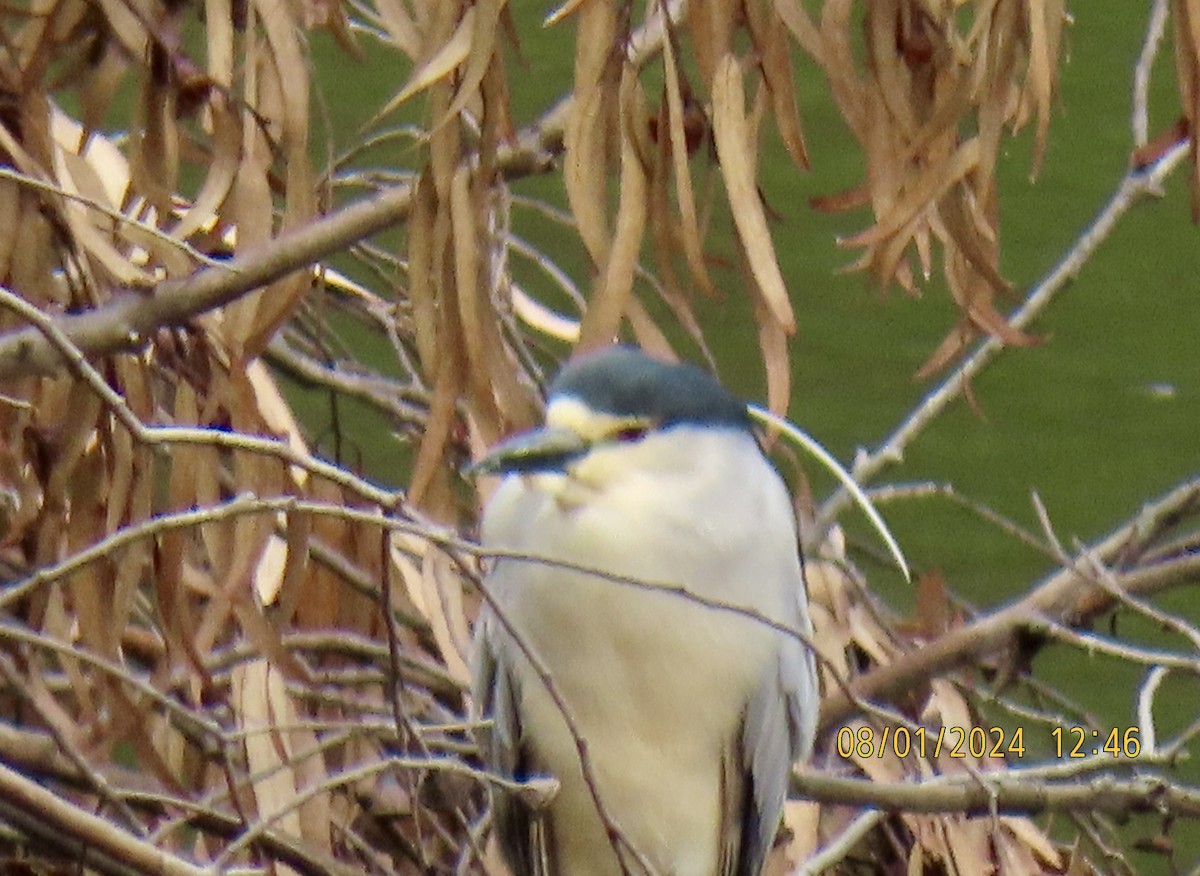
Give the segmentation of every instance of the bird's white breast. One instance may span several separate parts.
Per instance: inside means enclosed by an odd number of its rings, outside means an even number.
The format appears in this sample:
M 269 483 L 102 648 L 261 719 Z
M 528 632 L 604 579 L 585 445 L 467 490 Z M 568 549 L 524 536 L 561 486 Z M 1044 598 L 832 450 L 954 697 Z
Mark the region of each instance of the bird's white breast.
M 695 603 L 682 594 L 643 589 L 545 563 L 502 559 L 488 577 L 488 586 L 500 609 L 546 668 L 588 748 L 590 763 L 605 806 L 622 813 L 621 829 L 658 867 L 677 876 L 712 876 L 716 871 L 717 833 L 697 835 L 696 826 L 719 824 L 719 763 L 740 728 L 744 704 L 774 662 L 781 634 L 750 618 Z M 606 572 L 684 589 L 701 597 L 752 610 L 795 626 L 801 587 L 791 509 L 783 484 L 747 434 L 732 430 L 681 428 L 592 454 L 570 479 L 560 475 L 510 476 L 497 491 L 483 519 L 483 544 L 553 559 L 559 556 Z M 561 778 L 563 786 L 550 811 L 562 857 L 571 857 L 574 876 L 620 872 L 579 772 L 577 746 L 558 707 L 512 642 L 496 631 L 501 659 L 510 663 L 519 681 L 519 712 L 537 768 Z M 580 860 L 595 862 L 588 871 L 577 867 Z

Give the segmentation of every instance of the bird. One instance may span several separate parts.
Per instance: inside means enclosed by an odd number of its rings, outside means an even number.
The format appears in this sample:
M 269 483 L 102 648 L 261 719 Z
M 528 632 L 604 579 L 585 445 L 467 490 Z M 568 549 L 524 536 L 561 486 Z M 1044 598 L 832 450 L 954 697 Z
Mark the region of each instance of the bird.
M 480 519 L 481 548 L 497 553 L 480 581 L 485 597 L 475 629 L 471 695 L 483 729 L 482 756 L 492 771 L 517 782 L 552 777 L 557 792 L 541 807 L 497 788 L 493 824 L 502 856 L 517 876 L 759 876 L 779 830 L 791 766 L 808 758 L 816 735 L 819 691 L 796 523 L 789 489 L 760 446 L 745 404 L 697 365 L 663 362 L 632 346 L 614 346 L 570 360 L 549 385 L 543 426 L 500 442 L 473 466 L 473 474 L 502 476 Z

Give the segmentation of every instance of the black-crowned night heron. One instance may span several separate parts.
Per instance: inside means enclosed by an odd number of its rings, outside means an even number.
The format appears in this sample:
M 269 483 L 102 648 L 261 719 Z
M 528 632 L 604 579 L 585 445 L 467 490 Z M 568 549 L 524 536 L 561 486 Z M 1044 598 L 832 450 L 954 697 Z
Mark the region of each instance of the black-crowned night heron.
M 568 364 L 550 387 L 545 427 L 500 444 L 475 467 L 478 473 L 507 473 L 484 511 L 482 545 L 539 559 L 497 558 L 485 580 L 494 606 L 485 606 L 477 634 L 475 706 L 492 721 L 484 749 L 493 768 L 517 779 L 551 775 L 560 783 L 558 792 L 540 814 L 502 793 L 495 805 L 499 844 L 517 876 L 585 876 L 649 872 L 663 876 L 758 876 L 779 827 L 791 765 L 811 751 L 817 718 L 818 692 L 813 656 L 797 635 L 811 632 L 791 501 L 785 485 L 758 445 L 746 407 L 706 373 L 692 366 L 664 364 L 630 348 L 614 347 Z M 621 584 L 614 576 L 660 584 L 674 591 Z

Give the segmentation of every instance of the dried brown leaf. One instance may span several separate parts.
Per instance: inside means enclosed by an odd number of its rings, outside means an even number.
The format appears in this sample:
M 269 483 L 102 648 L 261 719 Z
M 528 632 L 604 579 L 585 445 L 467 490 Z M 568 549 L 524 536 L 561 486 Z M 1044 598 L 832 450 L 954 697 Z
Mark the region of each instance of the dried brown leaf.
M 321 740 L 315 732 L 301 726 L 296 726 L 282 734 L 300 788 L 305 789 L 317 788 L 328 781 L 329 771 L 321 752 Z M 337 825 L 344 822 L 334 818 L 334 795 L 329 790 L 313 794 L 307 794 L 299 806 L 300 833 L 306 843 L 328 855 L 334 849 L 333 832 Z
M 467 7 L 449 39 L 439 47 L 435 54 L 417 68 L 408 81 L 392 99 L 377 113 L 377 118 L 386 116 L 413 96 L 447 77 L 465 61 L 470 53 L 474 34 L 474 24 L 475 12 L 474 7 Z
M 479 435 L 488 436 L 489 444 L 515 429 L 532 429 L 539 417 L 539 407 L 517 370 L 513 368 L 513 356 L 501 329 L 502 324 L 495 310 L 494 300 L 512 298 L 511 279 L 506 272 L 494 272 L 496 260 L 492 259 L 487 282 L 496 288 L 490 290 L 481 288 L 478 294 L 488 315 L 481 322 L 485 360 L 481 370 L 490 383 L 494 408 L 499 414 L 498 420 L 488 428 L 485 424 L 475 423 Z M 489 246 L 494 252 L 503 247 L 505 243 L 489 235 Z
M 851 38 L 854 28 L 851 23 L 850 17 L 853 10 L 853 0 L 826 0 L 821 9 L 820 32 L 822 40 L 824 64 L 823 68 L 840 111 L 848 126 L 860 142 L 866 142 L 868 138 L 868 110 L 873 99 L 857 72 Z
M 98 4 L 103 13 L 108 28 L 107 33 L 121 44 L 127 57 L 138 58 L 145 58 L 148 39 L 145 23 L 148 19 L 139 14 L 137 4 L 116 0 L 98 0 Z
M 530 328 L 548 337 L 571 344 L 578 342 L 580 322 L 554 310 L 524 291 L 521 287 L 514 285 L 511 291 L 512 304 L 514 315 Z
M 409 264 L 407 297 L 410 305 L 414 339 L 423 370 L 428 374 L 436 373 L 439 352 L 438 329 L 438 308 L 435 281 L 435 251 L 434 218 L 437 212 L 437 197 L 430 174 L 422 173 L 415 186 L 411 217 L 407 230 Z
M 490 314 L 483 313 L 488 304 L 482 285 L 479 226 L 485 225 L 484 206 L 472 192 L 473 182 L 471 169 L 463 165 L 455 172 L 451 186 L 449 207 L 453 238 L 454 291 L 451 297 L 445 289 L 443 296 L 457 301 L 458 309 L 458 324 L 455 329 L 466 357 L 466 374 L 471 409 L 487 440 L 492 443 L 500 437 L 501 422 L 491 384 L 491 359 L 488 350 Z
M 918 576 L 916 584 L 916 619 L 917 633 L 924 638 L 931 639 L 944 632 L 949 628 L 954 617 L 954 613 L 949 602 L 944 579 L 940 569 L 935 568 Z
M 394 44 L 411 59 L 415 60 L 421 53 L 422 40 L 418 29 L 412 17 L 401 0 L 373 0 L 373 4 L 385 31 Z
M 607 201 L 606 182 L 610 151 L 611 88 L 618 83 L 619 71 L 611 62 L 616 34 L 616 6 L 606 2 L 593 2 L 582 7 L 578 15 L 573 99 L 564 131 L 563 179 L 569 205 L 575 218 L 580 236 L 594 264 L 601 267 L 607 260 L 610 238 L 607 220 Z
M 793 81 L 792 61 L 784 27 L 780 26 L 782 22 L 771 13 L 755 35 L 761 55 L 760 65 L 770 94 L 776 127 L 792 161 L 800 168 L 809 167 L 809 158 L 801 123 Z M 751 23 L 757 18 L 752 15 Z
M 603 264 L 610 244 L 610 239 L 606 219 L 607 208 L 606 171 L 609 161 L 607 150 L 607 127 L 603 119 L 605 112 L 605 98 L 602 89 L 589 89 L 576 96 L 564 134 L 564 182 L 572 212 L 575 216 L 580 236 L 593 262 L 597 265 Z
M 46 682 L 48 673 L 34 671 L 28 673 L 23 693 L 35 710 L 39 719 L 76 750 L 86 741 L 90 731 L 95 733 L 97 715 L 92 696 L 93 692 L 81 670 L 81 662 L 70 655 L 63 659 L 63 668 L 73 683 L 74 689 L 82 691 L 80 714 L 68 712 L 51 691 Z M 53 638 L 58 638 L 49 630 L 43 630 Z
M 132 438 L 127 431 L 117 430 L 108 435 L 109 465 L 110 481 L 105 499 L 103 532 L 107 535 L 115 531 L 124 519 L 127 512 L 134 481 L 134 447 Z
M 953 865 L 960 873 L 987 873 L 994 870 L 989 825 L 984 821 L 951 816 L 944 819 L 944 834 Z
M 68 392 L 69 404 L 67 408 L 69 415 L 45 425 L 57 432 L 53 461 L 49 475 L 45 480 L 45 493 L 63 508 L 70 508 L 69 495 L 77 466 L 81 464 L 89 452 L 93 452 L 98 437 L 97 430 L 98 419 L 101 412 L 101 402 L 83 383 L 72 382 Z
M 1028 861 L 1027 855 L 1031 853 L 1041 862 L 1061 872 L 1064 867 L 1062 855 L 1050 838 L 1027 818 L 1010 816 L 1002 816 L 1000 820 L 1004 831 L 1001 835 L 1006 837 L 1005 846 L 1009 848 L 1015 846 L 1022 854 L 1022 858 Z M 1036 863 L 1030 861 L 1024 867 L 1010 872 L 1035 872 L 1029 864 Z
M 741 3 L 728 0 L 699 0 L 688 5 L 688 23 L 692 38 L 692 44 L 701 78 L 707 82 L 712 82 L 724 57 L 732 51 L 735 19 L 741 15 Z
M 1027 87 L 1032 91 L 1037 118 L 1033 168 L 1033 175 L 1037 174 L 1041 166 L 1045 153 L 1056 67 L 1053 62 L 1054 55 L 1048 25 L 1048 18 L 1052 11 L 1043 0 L 1025 0 L 1026 13 L 1029 32 L 1029 70 Z
M 238 116 L 227 105 L 224 100 L 214 100 L 209 107 L 212 130 L 211 140 L 212 156 L 206 168 L 207 172 L 193 203 L 184 210 L 182 216 L 171 232 L 176 239 L 185 240 L 198 231 L 212 226 L 216 221 L 232 190 L 238 169 L 241 144 L 241 128 Z
M 222 501 L 223 495 L 220 479 L 223 465 L 221 454 L 215 447 L 199 445 L 180 449 L 189 456 L 193 478 L 186 495 L 179 497 L 180 501 L 190 498 L 196 507 L 215 507 Z M 228 581 L 231 575 L 236 551 L 236 521 L 229 520 L 200 527 L 197 533 L 212 564 L 214 578 L 219 581 Z M 190 507 L 181 501 L 181 507 Z
M 237 228 L 237 248 L 242 251 L 248 250 L 269 240 L 273 233 L 274 221 L 273 202 L 270 179 L 271 169 L 269 145 L 259 130 L 249 136 L 250 144 L 245 147 L 235 179 L 228 216 Z M 239 357 L 251 335 L 264 320 L 260 313 L 267 290 L 260 290 L 241 297 L 226 307 L 218 330 L 227 347 Z
M 130 176 L 138 192 L 154 206 L 160 216 L 168 216 L 172 208 L 172 198 L 177 187 L 179 167 L 179 146 L 180 132 L 177 120 L 176 93 L 166 74 L 151 73 L 143 78 L 134 146 L 130 160 Z M 166 68 L 170 62 L 165 55 L 165 50 L 157 46 L 152 49 L 151 68 Z
M 953 361 L 964 352 L 971 341 L 976 336 L 968 320 L 960 319 L 915 373 L 914 377 L 918 380 L 924 380 L 936 373 Z
M 791 371 L 788 350 L 788 335 L 785 329 L 778 321 L 762 295 L 753 277 L 749 277 L 748 283 L 752 289 L 752 301 L 760 350 L 766 374 L 768 410 L 784 418 L 790 402 L 791 386 Z
M 685 92 L 690 102 L 694 102 L 678 67 L 672 41 L 664 40 L 665 89 L 668 117 L 669 145 L 679 212 L 681 237 L 685 257 L 693 280 L 704 294 L 715 296 L 716 292 L 704 261 L 703 236 L 700 226 L 688 160 L 690 153 L 686 122 Z M 702 112 L 696 107 L 695 112 Z
M 455 571 L 454 561 L 442 551 L 431 548 L 426 552 L 422 566 L 421 581 L 427 595 L 427 605 L 436 609 L 430 618 L 434 634 L 440 647 L 440 654 L 451 676 L 465 686 L 470 683 L 470 672 L 467 661 L 471 650 L 471 635 L 463 604 L 463 581 Z
M 668 339 L 636 296 L 631 296 L 626 307 L 625 314 L 628 320 L 638 346 L 656 358 L 671 362 L 678 361 L 678 357 Z
M 78 633 L 74 630 L 76 613 L 67 605 L 67 588 L 54 585 L 46 595 L 46 602 L 40 617 L 41 624 L 39 632 L 49 640 L 60 643 L 63 647 L 56 660 L 66 678 L 69 687 L 78 698 L 76 709 L 71 710 L 73 714 L 63 717 L 64 722 L 74 720 L 78 726 L 98 730 L 103 726 L 101 717 L 103 701 L 106 692 L 91 684 L 85 670 L 86 664 L 71 651 Z M 30 684 L 42 684 L 49 674 L 49 666 L 42 667 L 42 659 L 39 654 L 33 662 L 38 671 L 28 673 Z M 91 570 L 85 568 L 80 574 L 87 576 L 91 575 Z M 51 708 L 47 701 L 46 708 Z
M 240 725 L 251 731 L 245 734 L 243 743 L 248 773 L 252 778 L 250 786 L 257 817 L 270 821 L 272 828 L 286 835 L 301 836 L 299 813 L 294 804 L 299 788 L 298 781 L 276 727 L 296 724 L 298 717 L 287 693 L 282 675 L 266 660 L 253 660 L 235 667 L 231 675 L 233 691 L 231 702 Z
M 622 116 L 626 122 L 622 127 L 620 197 L 614 237 L 597 286 L 590 298 L 587 312 L 582 320 L 578 349 L 585 350 L 610 345 L 617 336 L 620 324 L 633 292 L 633 280 L 645 228 L 647 183 L 646 170 L 638 154 L 630 127 L 646 117 L 640 88 L 633 69 L 626 69 L 622 82 L 621 94 Z
M 549 27 L 554 26 L 577 11 L 590 0 L 568 0 L 546 15 L 543 21 L 543 27 Z M 598 0 L 598 2 L 603 2 L 603 0 Z
M 742 78 L 737 60 L 733 55 L 726 55 L 720 61 L 712 84 L 714 137 L 726 187 L 737 230 L 753 275 L 770 309 L 781 326 L 789 334 L 795 332 L 795 320 L 786 287 L 778 265 L 754 175 L 754 158 L 749 145 L 752 135 L 745 112 Z
M 518 137 L 511 109 L 512 101 L 507 78 L 505 56 L 498 48 L 491 56 L 491 61 L 482 80 L 479 93 L 482 104 L 483 144 L 480 150 L 481 170 L 484 179 L 494 179 L 498 171 L 496 164 L 503 145 L 515 143 Z M 512 14 L 506 4 L 502 9 L 500 18 L 502 23 Z
M 186 556 L 191 534 L 178 529 L 165 532 L 159 537 L 155 560 L 154 574 L 150 577 L 161 619 L 161 629 L 170 655 L 177 660 L 186 656 L 197 668 L 201 663 L 193 647 L 197 624 L 192 605 L 184 586 Z M 196 487 L 201 473 L 202 462 L 195 448 L 177 448 L 171 456 L 164 511 L 182 510 L 198 506 Z M 174 424 L 195 425 L 198 421 L 197 399 L 194 387 L 182 381 L 175 389 L 171 420 Z
M 283 643 L 278 632 L 264 614 L 262 609 L 244 592 L 230 594 L 233 600 L 232 608 L 246 641 L 257 655 L 269 661 L 273 669 L 289 680 L 298 684 L 313 684 L 315 680 L 305 664 L 297 658 Z
M 870 80 L 876 96 L 882 100 L 887 112 L 887 125 L 895 130 L 897 138 L 905 142 L 911 138 L 919 124 L 913 103 L 925 95 L 914 87 L 912 72 L 896 45 L 902 28 L 902 0 L 880 0 L 866 6 L 864 27 L 871 74 Z
M 470 50 L 466 58 L 466 66 L 460 75 L 454 99 L 434 125 L 436 129 L 458 115 L 468 102 L 477 96 L 481 84 L 493 61 L 501 14 L 505 0 L 477 0 L 469 11 L 474 13 L 473 31 Z
M 21 227 L 22 200 L 19 185 L 15 180 L 0 180 L 0 227 L 16 230 Z M 18 235 L 14 233 L 0 235 L 0 283 L 8 279 Z
M 822 67 L 826 65 L 823 55 L 823 40 L 817 27 L 799 0 L 773 0 L 773 10 L 799 45 Z
M 433 400 L 419 446 L 409 486 L 409 498 L 416 507 L 428 507 L 445 487 L 445 472 L 442 465 L 445 450 L 456 418 L 459 393 L 465 381 L 465 364 L 460 350 L 454 345 L 448 344 L 438 363 L 433 391 Z
M 284 230 L 302 225 L 311 219 L 315 210 L 308 141 L 309 73 L 304 50 L 289 6 L 272 0 L 256 0 L 254 7 L 265 31 L 272 64 L 263 68 L 258 88 L 259 110 L 273 117 L 282 131 L 273 147 L 282 153 L 284 161 L 284 183 L 286 195 L 281 226 Z M 245 322 L 238 335 L 240 353 L 248 359 L 259 355 L 311 286 L 310 272 L 297 272 L 274 283 L 257 297 L 253 317 Z M 261 218 L 266 235 L 271 233 L 272 224 L 269 213 Z M 268 165 L 263 167 L 263 183 L 270 188 Z M 264 153 L 262 159 L 269 161 L 268 155 Z
M 1011 346 L 1032 346 L 1041 343 L 1041 338 L 1027 333 L 1011 325 L 1008 321 L 993 305 L 990 301 L 977 298 L 968 305 L 967 315 L 978 328 Z
M 864 184 L 853 188 L 830 194 L 815 196 L 809 200 L 810 206 L 815 210 L 826 213 L 843 212 L 860 208 L 871 204 L 870 191 Z
M 253 403 L 247 405 L 275 436 L 284 438 L 292 449 L 302 456 L 307 456 L 309 451 L 303 432 L 276 379 L 261 359 L 257 359 L 247 365 L 245 371 L 246 385 Z M 291 466 L 289 470 L 292 482 L 288 487 L 305 485 L 309 478 L 308 471 L 298 466 Z
M 118 653 L 117 631 L 113 622 L 110 580 L 106 580 L 111 569 L 108 563 L 91 564 L 70 577 L 66 582 L 76 626 L 75 635 L 94 652 L 114 659 Z M 74 470 L 71 487 L 70 510 L 64 534 L 67 555 L 75 553 L 93 544 L 102 537 L 103 506 L 101 501 L 107 485 L 100 454 L 94 452 L 87 455 Z
M 128 59 L 119 51 L 109 48 L 98 58 L 89 59 L 87 71 L 79 85 L 80 119 L 87 130 L 94 131 L 102 127 L 114 100 L 126 84 L 130 66 Z
M 233 0 L 204 0 L 205 30 L 206 72 L 218 89 L 223 92 L 233 87 L 236 63 L 235 56 L 235 28 L 233 18 Z
M 973 138 L 959 145 L 948 162 L 917 177 L 885 215 L 880 216 L 875 226 L 861 233 L 838 242 L 845 246 L 880 247 L 872 256 L 873 267 L 878 276 L 889 278 L 894 275 L 907 247 L 922 222 L 926 221 L 926 212 L 978 165 L 980 152 L 978 138 Z

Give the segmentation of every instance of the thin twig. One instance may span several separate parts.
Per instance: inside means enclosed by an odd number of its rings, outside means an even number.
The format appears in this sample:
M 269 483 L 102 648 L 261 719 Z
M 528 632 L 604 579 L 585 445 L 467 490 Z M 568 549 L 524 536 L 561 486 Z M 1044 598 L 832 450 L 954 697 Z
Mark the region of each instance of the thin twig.
M 807 798 L 828 804 L 871 807 L 882 811 L 915 813 L 1018 814 L 1077 811 L 1126 815 L 1132 812 L 1169 812 L 1180 818 L 1200 819 L 1200 789 L 1178 784 L 1155 774 L 1140 774 L 1124 780 L 1107 774 L 1118 761 L 1107 758 L 1096 758 L 1101 776 L 1083 781 L 1051 781 L 1037 778 L 1034 770 L 1017 769 L 984 773 L 984 784 L 958 776 L 942 776 L 918 782 L 884 782 L 804 772 L 797 780 Z
M 1135 149 L 1147 144 L 1149 137 L 1149 92 L 1153 66 L 1158 54 L 1165 31 L 1169 13 L 1168 0 L 1154 0 L 1147 23 L 1146 33 L 1133 74 L 1133 92 L 1131 111 L 1131 128 Z
M 23 820 L 22 828 L 30 834 L 52 842 L 65 851 L 76 845 L 83 851 L 101 855 L 101 861 L 88 857 L 84 859 L 103 869 L 126 876 L 131 871 L 146 876 L 213 876 L 210 872 L 172 853 L 155 847 L 111 823 L 65 800 L 0 762 L 0 800 L 24 814 L 37 813 L 35 818 Z M 121 866 L 116 868 L 104 867 L 102 860 L 119 862 Z
M 811 856 L 794 872 L 794 876 L 817 876 L 844 860 L 859 842 L 887 816 L 882 810 L 870 810 L 862 813 L 841 832 L 837 837 Z

